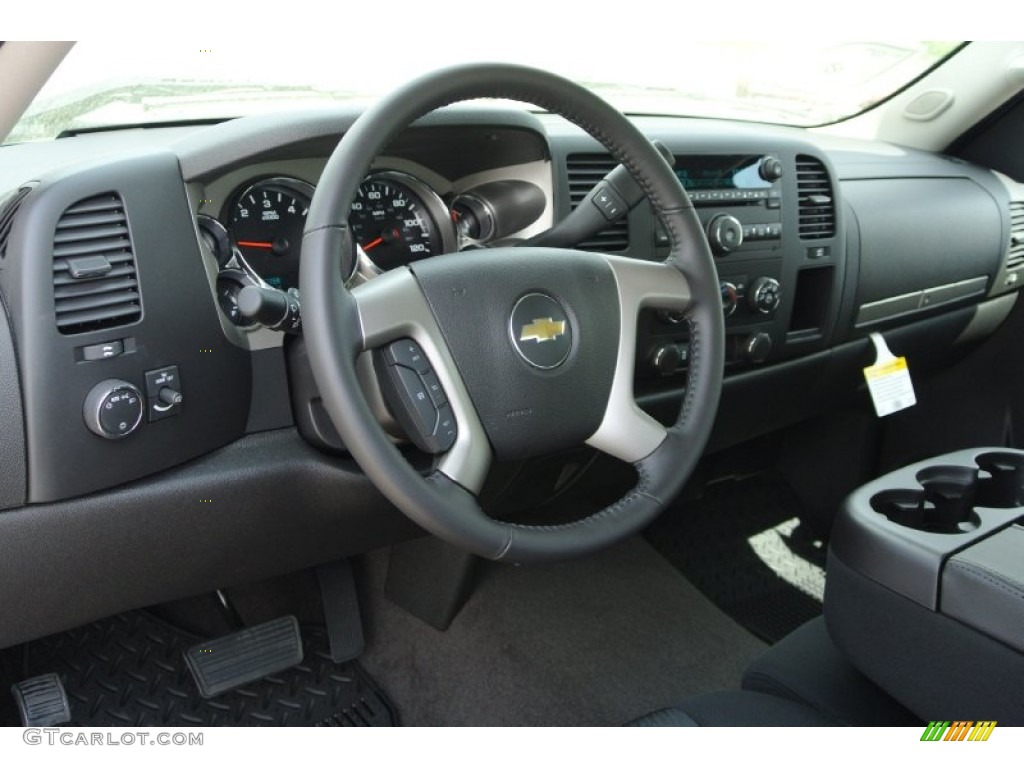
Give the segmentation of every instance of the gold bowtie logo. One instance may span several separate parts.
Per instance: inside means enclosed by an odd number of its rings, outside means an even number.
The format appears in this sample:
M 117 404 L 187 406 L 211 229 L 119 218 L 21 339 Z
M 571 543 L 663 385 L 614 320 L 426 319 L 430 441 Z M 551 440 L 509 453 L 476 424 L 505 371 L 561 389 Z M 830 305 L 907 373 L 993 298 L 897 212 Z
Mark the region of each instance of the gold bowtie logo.
M 566 326 L 566 321 L 562 320 L 556 321 L 549 317 L 545 318 L 536 318 L 530 323 L 523 326 L 519 339 L 521 341 L 528 341 L 533 340 L 539 342 L 553 341 L 565 334 Z

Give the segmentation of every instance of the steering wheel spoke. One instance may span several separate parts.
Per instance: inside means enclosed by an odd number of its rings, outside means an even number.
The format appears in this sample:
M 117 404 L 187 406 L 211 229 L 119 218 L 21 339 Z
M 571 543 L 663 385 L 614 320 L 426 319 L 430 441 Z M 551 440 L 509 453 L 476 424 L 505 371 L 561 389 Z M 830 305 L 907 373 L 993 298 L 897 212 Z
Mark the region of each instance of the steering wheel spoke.
M 641 309 L 653 308 L 685 313 L 693 304 L 689 282 L 677 268 L 661 263 L 604 255 L 615 276 L 619 296 L 620 332 L 615 372 L 604 417 L 595 433 L 586 441 L 588 445 L 625 461 L 634 463 L 653 453 L 668 435 L 665 427 L 641 410 L 635 402 L 634 385 L 638 317 Z
M 423 382 L 423 390 L 411 394 L 414 401 L 419 394 L 422 403 L 411 402 L 408 418 L 415 420 L 422 415 L 424 425 L 433 417 L 433 432 L 425 437 L 432 442 L 447 443 L 445 435 L 453 429 L 448 422 L 454 420 L 454 441 L 441 455 L 436 469 L 475 495 L 482 486 L 491 462 L 491 450 L 483 427 L 432 311 L 413 274 L 405 268 L 391 271 L 352 290 L 357 307 L 363 352 L 372 352 L 397 343 L 392 349 L 401 348 L 403 339 L 413 341 L 426 359 L 421 361 L 415 353 L 397 363 L 403 366 L 413 366 L 402 372 L 413 382 Z M 436 375 L 442 392 L 431 391 L 431 374 Z

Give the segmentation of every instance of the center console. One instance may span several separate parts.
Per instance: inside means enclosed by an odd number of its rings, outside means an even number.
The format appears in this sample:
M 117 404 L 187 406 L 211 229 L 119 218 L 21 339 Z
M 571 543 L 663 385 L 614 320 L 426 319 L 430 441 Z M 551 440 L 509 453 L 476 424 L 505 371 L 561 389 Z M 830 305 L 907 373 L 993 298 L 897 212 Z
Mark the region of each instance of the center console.
M 975 719 L 1024 724 L 1024 558 L 1024 452 L 999 448 L 963 450 L 925 461 L 888 474 L 852 493 L 835 524 L 829 556 L 825 613 L 831 635 L 858 668 L 924 720 Z
M 725 358 L 729 370 L 739 370 L 824 349 L 838 312 L 843 260 L 842 239 L 832 174 L 822 159 L 781 144 L 761 151 L 726 151 L 711 153 L 677 152 L 674 171 L 690 197 L 716 260 L 726 329 Z M 685 371 L 689 338 L 683 318 L 669 313 L 654 313 L 642 323 L 637 370 L 642 378 L 658 380 Z M 660 223 L 655 223 L 654 258 L 663 259 L 668 253 L 668 237 Z

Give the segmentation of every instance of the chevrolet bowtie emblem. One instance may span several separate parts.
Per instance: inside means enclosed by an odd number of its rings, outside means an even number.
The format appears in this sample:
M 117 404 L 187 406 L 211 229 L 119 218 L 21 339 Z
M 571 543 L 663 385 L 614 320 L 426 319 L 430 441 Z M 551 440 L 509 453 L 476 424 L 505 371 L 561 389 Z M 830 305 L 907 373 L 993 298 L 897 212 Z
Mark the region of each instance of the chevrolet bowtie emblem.
M 530 323 L 523 326 L 519 338 L 520 341 L 528 341 L 533 340 L 539 342 L 554 341 L 565 333 L 566 327 L 566 321 L 562 320 L 556 321 L 549 317 L 545 318 L 536 318 Z

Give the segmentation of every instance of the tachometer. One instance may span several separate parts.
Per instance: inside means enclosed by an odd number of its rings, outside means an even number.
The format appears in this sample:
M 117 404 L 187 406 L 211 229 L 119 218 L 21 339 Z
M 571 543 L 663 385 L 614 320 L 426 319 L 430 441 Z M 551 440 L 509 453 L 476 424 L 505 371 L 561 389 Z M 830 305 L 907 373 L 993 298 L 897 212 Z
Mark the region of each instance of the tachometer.
M 455 250 L 455 233 L 450 213 L 435 192 L 422 182 L 405 174 L 389 171 L 371 175 L 362 182 L 350 212 L 349 223 L 358 245 L 378 269 L 385 271 L 434 255 Z
M 299 265 L 303 229 L 313 189 L 310 185 L 294 179 L 284 178 L 270 178 L 255 183 L 245 189 L 235 198 L 228 215 L 233 242 L 238 247 L 248 264 L 269 284 L 277 288 L 286 289 L 298 286 Z

